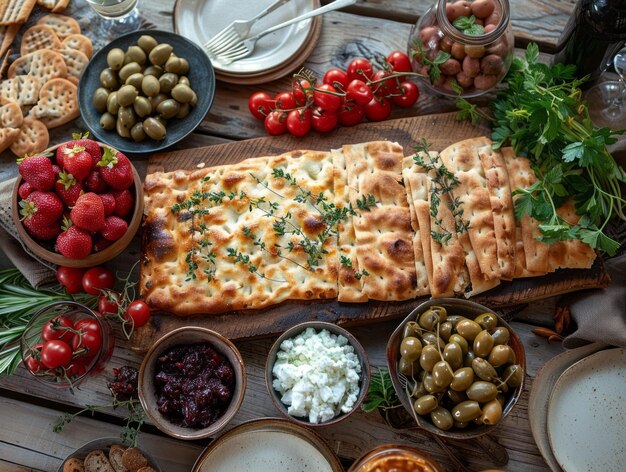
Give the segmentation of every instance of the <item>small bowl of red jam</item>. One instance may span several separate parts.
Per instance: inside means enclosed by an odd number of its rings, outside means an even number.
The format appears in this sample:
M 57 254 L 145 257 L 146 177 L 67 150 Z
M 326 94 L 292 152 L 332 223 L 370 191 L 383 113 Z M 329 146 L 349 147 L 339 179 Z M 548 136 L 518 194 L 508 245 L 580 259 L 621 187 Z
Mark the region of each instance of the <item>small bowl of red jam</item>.
M 184 327 L 173 331 L 162 337 L 150 348 L 141 365 L 139 372 L 139 398 L 146 413 L 155 426 L 165 433 L 178 439 L 193 440 L 209 437 L 222 430 L 238 411 L 244 398 L 246 383 L 245 367 L 240 352 L 230 341 L 218 333 L 209 329 L 194 327 Z

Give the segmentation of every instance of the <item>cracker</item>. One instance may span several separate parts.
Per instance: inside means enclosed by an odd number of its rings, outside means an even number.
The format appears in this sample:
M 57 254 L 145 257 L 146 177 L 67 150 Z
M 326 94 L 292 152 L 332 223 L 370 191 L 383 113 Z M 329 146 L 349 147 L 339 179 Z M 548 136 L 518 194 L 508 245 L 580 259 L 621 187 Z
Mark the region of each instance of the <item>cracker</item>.
M 14 61 L 9 68 L 7 77 L 12 78 L 18 75 L 27 75 L 40 78 L 43 84 L 52 78 L 63 78 L 67 77 L 67 67 L 64 58 L 58 52 L 47 49 L 43 49 L 26 55 L 19 58 Z
M 16 101 L 8 100 L 3 100 L 0 106 L 0 127 L 5 128 L 21 128 L 23 120 L 22 111 L 19 105 Z
M 6 0 L 4 1 L 0 0 L 0 25 L 19 24 L 21 25 L 27 21 L 36 3 L 36 0 Z
M 48 130 L 43 122 L 40 121 L 31 117 L 25 117 L 23 122 L 18 138 L 10 147 L 12 152 L 19 157 L 43 151 L 48 147 L 49 141 L 49 137 Z
M 78 50 L 79 51 L 89 58 L 91 58 L 93 51 L 93 46 L 91 40 L 87 36 L 80 34 L 72 34 L 63 39 L 62 44 L 63 48 L 66 49 Z
M 72 78 L 76 79 L 76 85 L 88 63 L 89 59 L 85 54 L 78 50 L 70 49 L 62 49 L 58 51 L 61 55 L 65 61 L 67 68 L 68 75 L 68 79 Z
M 49 14 L 42 17 L 37 21 L 37 25 L 44 25 L 50 27 L 56 34 L 62 40 L 71 35 L 76 34 L 80 34 L 81 32 L 80 26 L 76 20 L 70 16 L 57 14 Z
M 20 24 L 15 24 L 6 26 L 0 26 L 0 56 L 3 56 L 6 52 L 10 50 L 12 44 L 21 26 Z
M 9 57 L 11 53 L 11 52 L 10 48 L 4 55 L 3 57 L 0 57 L 0 81 L 4 75 L 4 73 L 7 68 L 9 64 Z
M 20 75 L 0 82 L 0 94 L 3 98 L 15 101 L 22 107 L 24 106 L 33 105 L 37 102 L 42 83 L 40 79 L 36 77 Z
M 37 0 L 36 4 L 42 7 L 50 10 L 52 10 L 56 4 L 57 0 Z
M 61 42 L 58 36 L 50 27 L 43 25 L 36 25 L 24 31 L 20 51 L 20 55 L 23 56 L 41 49 L 53 49 L 51 50 L 61 49 Z
M 31 109 L 29 115 L 41 120 L 49 129 L 62 125 L 78 117 L 79 113 L 77 98 L 77 87 L 66 79 L 59 78 L 48 80 L 41 88 L 37 105 Z
M 20 134 L 20 128 L 6 128 L 0 127 L 0 153 L 2 152 L 14 143 L 17 139 Z
M 53 13 L 59 13 L 65 10 L 69 4 L 69 0 L 58 0 L 56 4 L 52 10 Z

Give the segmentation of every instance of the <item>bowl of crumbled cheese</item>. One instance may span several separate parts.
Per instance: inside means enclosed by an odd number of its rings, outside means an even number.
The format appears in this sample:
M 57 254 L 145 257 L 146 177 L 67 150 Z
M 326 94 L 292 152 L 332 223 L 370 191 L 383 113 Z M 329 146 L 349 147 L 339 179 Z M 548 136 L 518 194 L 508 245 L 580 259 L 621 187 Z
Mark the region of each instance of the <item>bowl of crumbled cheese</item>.
M 289 329 L 276 340 L 269 353 L 266 366 L 266 384 L 273 402 L 283 415 L 294 422 L 307 426 L 323 426 L 333 424 L 343 420 L 359 407 L 366 395 L 370 379 L 370 370 L 366 352 L 357 339 L 346 330 L 331 323 L 312 321 L 299 324 Z

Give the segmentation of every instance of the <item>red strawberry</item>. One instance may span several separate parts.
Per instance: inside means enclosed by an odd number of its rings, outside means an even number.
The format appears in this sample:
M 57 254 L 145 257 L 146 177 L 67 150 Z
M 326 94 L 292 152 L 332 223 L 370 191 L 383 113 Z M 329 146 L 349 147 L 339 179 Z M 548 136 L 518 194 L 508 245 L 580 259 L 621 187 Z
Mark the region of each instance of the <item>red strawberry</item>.
M 34 190 L 32 186 L 27 182 L 24 182 L 19 186 L 18 190 L 18 194 L 21 199 L 26 199 Z
M 58 179 L 58 176 L 62 170 L 62 168 L 58 165 L 53 163 L 52 168 L 55 175 L 55 179 Z
M 101 230 L 104 224 L 105 215 L 104 210 L 104 206 L 101 198 L 95 193 L 90 192 L 84 194 L 79 197 L 71 211 L 70 216 L 72 223 L 80 228 L 93 232 Z
M 118 191 L 112 192 L 113 197 L 114 196 L 116 205 L 114 214 L 119 217 L 124 218 L 133 211 L 134 207 L 134 198 L 131 192 L 127 190 Z
M 23 219 L 24 226 L 29 234 L 33 237 L 40 240 L 51 240 L 57 237 L 61 231 L 61 225 L 59 221 L 54 222 L 50 225 L 41 225 L 37 223 L 35 219 L 31 218 Z
M 21 208 L 20 213 L 23 221 L 30 220 L 39 227 L 48 226 L 60 219 L 63 213 L 63 204 L 54 192 L 48 192 L 34 191 L 25 199 L 18 202 Z
M 132 166 L 129 159 L 123 154 L 118 151 L 114 151 L 107 147 L 104 151 L 102 159 L 97 164 L 100 174 L 106 183 L 115 190 L 123 190 L 129 188 L 133 182 L 133 175 Z
M 93 252 L 99 252 L 105 249 L 110 246 L 114 242 L 103 238 L 100 234 L 96 234 L 94 237 L 93 248 Z
M 102 178 L 97 170 L 92 170 L 88 176 L 85 181 L 85 186 L 89 191 L 100 194 L 104 192 L 108 187 L 106 183 Z
M 104 193 L 99 195 L 102 200 L 104 207 L 105 212 L 105 216 L 108 216 L 113 214 L 115 210 L 116 204 L 115 199 L 113 195 L 109 193 Z
M 73 133 L 72 136 L 74 139 L 74 144 L 80 146 L 84 147 L 87 152 L 92 156 L 93 166 L 95 166 L 102 156 L 102 151 L 98 143 L 91 139 L 87 139 L 89 135 L 89 132 L 85 132 L 84 134 L 77 133 Z
M 51 160 L 44 156 L 29 156 L 17 161 L 19 165 L 18 170 L 23 179 L 31 185 L 36 190 L 45 191 L 50 190 L 54 186 L 55 178 Z
M 55 184 L 55 192 L 68 207 L 73 207 L 79 197 L 83 192 L 83 186 L 81 182 L 77 182 L 73 175 L 64 171 L 59 174 L 59 178 Z
M 65 257 L 72 259 L 84 259 L 92 252 L 92 239 L 89 233 L 73 225 L 70 226 L 57 237 L 56 244 L 56 250 Z M 64 224 L 70 224 L 67 220 Z
M 105 219 L 104 227 L 100 230 L 103 237 L 108 240 L 115 241 L 123 237 L 129 227 L 126 221 L 116 216 L 110 216 Z
M 71 148 L 64 148 L 63 164 L 63 168 L 73 175 L 78 180 L 84 180 L 89 174 L 93 165 L 92 156 L 81 146 L 75 146 Z

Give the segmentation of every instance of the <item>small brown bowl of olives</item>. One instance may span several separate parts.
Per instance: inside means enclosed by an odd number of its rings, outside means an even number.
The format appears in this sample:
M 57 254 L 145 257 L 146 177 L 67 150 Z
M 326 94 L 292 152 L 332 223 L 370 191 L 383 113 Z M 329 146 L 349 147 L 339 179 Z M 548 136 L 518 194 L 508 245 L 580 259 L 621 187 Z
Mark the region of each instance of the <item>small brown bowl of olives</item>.
M 525 354 L 522 342 L 509 325 L 493 310 L 473 302 L 461 299 L 432 299 L 415 308 L 402 322 L 391 336 L 387 346 L 387 362 L 394 387 L 402 404 L 415 420 L 418 426 L 434 434 L 455 439 L 469 439 L 489 433 L 504 420 L 519 398 L 523 389 L 525 366 Z
M 145 30 L 131 33 L 116 39 L 94 55 L 79 82 L 78 97 L 81 115 L 90 131 L 102 141 L 124 152 L 131 153 L 148 153 L 165 149 L 187 136 L 202 122 L 211 106 L 215 92 L 215 76 L 210 60 L 199 46 L 185 38 L 173 33 L 155 30 Z

